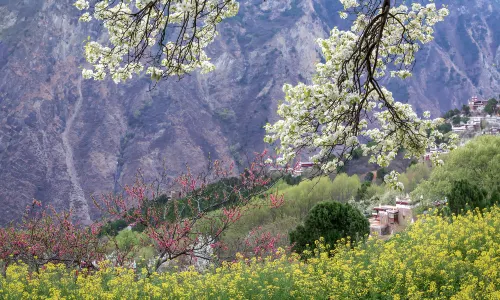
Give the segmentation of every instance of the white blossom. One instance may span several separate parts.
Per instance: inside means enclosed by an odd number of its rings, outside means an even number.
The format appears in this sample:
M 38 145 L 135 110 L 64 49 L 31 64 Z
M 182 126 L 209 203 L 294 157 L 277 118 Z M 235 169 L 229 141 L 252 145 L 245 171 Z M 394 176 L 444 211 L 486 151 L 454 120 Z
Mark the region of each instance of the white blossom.
M 77 9 L 81 10 L 85 10 L 89 8 L 89 2 L 85 0 L 77 0 L 74 4 Z
M 79 21 L 84 22 L 90 22 L 92 19 L 92 15 L 91 17 L 90 13 L 86 12 L 87 13 L 82 14 L 79 19 Z
M 73 6 L 83 11 L 79 21 L 88 22 L 94 19 L 102 23 L 108 34 L 108 38 L 103 43 L 89 39 L 86 43 L 84 55 L 91 67 L 81 73 L 87 79 L 104 80 L 108 75 L 117 83 L 130 79 L 135 74 L 140 74 L 144 69 L 155 81 L 167 76 L 179 76 L 199 69 L 203 74 L 215 69 L 204 49 L 213 41 L 217 34 L 216 25 L 225 19 L 234 16 L 238 12 L 239 4 L 234 0 L 206 0 L 202 1 L 180 0 L 169 0 L 172 4 L 168 10 L 164 10 L 167 0 L 133 0 L 122 1 L 94 0 L 92 7 L 87 0 L 76 0 Z M 183 22 L 188 25 L 180 42 L 174 34 L 165 34 L 163 28 L 173 28 L 172 33 Z M 147 10 L 149 5 L 156 5 L 147 16 L 139 20 L 134 18 L 134 14 L 142 10 Z M 158 45 L 162 51 L 158 54 Z M 173 40 L 165 39 L 165 35 Z M 138 50 L 144 46 L 144 51 Z
M 93 77 L 93 72 L 92 70 L 84 69 L 82 71 L 82 75 L 84 79 L 89 79 Z
M 285 163 L 296 154 L 297 149 L 313 151 L 311 161 L 322 162 L 322 171 L 333 172 L 348 159 L 349 151 L 341 151 L 359 147 L 371 162 L 375 162 L 381 166 L 387 166 L 396 156 L 399 149 L 404 148 L 406 157 L 422 157 L 428 148 L 435 147 L 436 136 L 440 134 L 435 128 L 444 121 L 440 119 L 430 120 L 430 113 L 425 112 L 422 119 L 417 115 L 410 104 L 400 102 L 393 98 L 392 93 L 382 86 L 384 100 L 375 91 L 365 95 L 367 101 L 361 102 L 361 91 L 351 92 L 355 83 L 351 80 L 344 80 L 340 89 L 336 81 L 342 71 L 342 66 L 352 55 L 359 37 L 363 32 L 368 23 L 367 17 L 359 12 L 350 30 L 344 31 L 334 28 L 327 39 L 318 39 L 325 61 L 316 65 L 316 74 L 311 85 L 300 83 L 295 86 L 287 84 L 283 86 L 286 100 L 279 104 L 277 112 L 281 119 L 274 123 L 265 125 L 267 134 L 264 140 L 269 143 L 279 142 L 276 150 L 280 157 L 277 162 Z M 402 5 L 390 8 L 390 13 L 398 17 L 399 22 L 387 22 L 383 32 L 375 77 L 380 79 L 386 76 L 387 62 L 392 63 L 397 67 L 413 65 L 415 54 L 422 45 L 432 41 L 433 26 L 448 14 L 446 7 L 437 9 L 434 3 L 425 6 L 415 3 L 409 6 Z M 358 126 L 352 128 L 349 117 L 344 115 L 353 107 L 360 111 Z M 397 172 L 392 172 L 384 178 L 388 184 L 397 189 L 405 188 L 397 180 Z M 410 77 L 411 72 L 403 67 L 400 71 L 391 71 L 389 75 L 403 79 Z M 357 0 L 340 0 L 345 10 L 359 6 Z M 444 145 L 448 150 L 455 148 L 458 137 L 450 136 L 450 142 Z M 414 39 L 415 43 L 401 41 L 402 34 L 407 34 Z M 352 66 L 347 66 L 348 78 L 353 78 Z M 441 163 L 437 154 L 430 158 L 437 164 Z M 394 120 L 403 120 L 404 126 Z M 390 103 L 392 111 L 387 108 Z M 366 141 L 374 142 L 368 145 Z M 400 25 L 405 24 L 406 29 Z

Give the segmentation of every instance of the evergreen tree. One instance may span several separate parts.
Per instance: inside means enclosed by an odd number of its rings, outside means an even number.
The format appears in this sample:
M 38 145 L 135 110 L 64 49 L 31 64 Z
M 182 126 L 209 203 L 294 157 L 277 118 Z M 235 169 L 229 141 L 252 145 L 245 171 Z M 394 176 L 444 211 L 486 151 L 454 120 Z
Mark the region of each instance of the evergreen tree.
M 377 170 L 376 174 L 377 176 L 376 175 L 377 180 L 384 181 L 384 176 L 388 174 L 388 172 L 386 168 L 381 168 Z
M 498 101 L 496 99 L 492 98 L 493 99 L 489 99 L 484 109 L 485 112 L 491 115 L 496 113 L 497 111 L 497 107 Z
M 294 251 L 301 253 L 309 247 L 314 249 L 314 242 L 322 236 L 325 240 L 325 244 L 333 245 L 342 238 L 350 237 L 354 241 L 362 240 L 365 236 L 369 234 L 369 222 L 361 213 L 358 209 L 348 204 L 344 204 L 337 202 L 322 202 L 313 207 L 307 216 L 303 225 L 299 225 L 296 229 L 290 232 L 290 241 L 293 246 Z
M 459 125 L 461 123 L 462 119 L 460 116 L 461 115 L 455 115 L 452 119 L 453 126 L 454 125 Z
M 470 107 L 467 105 L 463 105 L 462 107 L 462 111 L 464 115 L 469 116 L 470 116 Z
M 461 180 L 453 182 L 453 187 L 451 191 L 447 196 L 449 204 L 450 210 L 452 213 L 459 214 L 468 210 L 471 210 L 477 207 L 480 208 L 484 208 L 489 205 L 489 201 L 486 196 L 486 192 L 482 189 L 471 183 L 465 180 Z
M 373 173 L 371 172 L 369 172 L 365 175 L 364 180 L 364 181 L 368 182 L 372 182 L 374 177 Z
M 452 125 L 449 123 L 444 123 L 440 125 L 436 128 L 442 133 L 445 134 L 452 131 Z
M 500 186 L 496 188 L 495 188 L 491 194 L 489 198 L 489 205 L 500 205 Z
M 355 197 L 355 200 L 358 201 L 362 200 L 367 199 L 367 191 L 370 186 L 371 186 L 371 182 L 370 181 L 367 181 L 363 182 L 360 188 L 359 188 Z M 373 175 L 372 173 L 368 173 L 368 174 L 372 174 L 373 177 Z

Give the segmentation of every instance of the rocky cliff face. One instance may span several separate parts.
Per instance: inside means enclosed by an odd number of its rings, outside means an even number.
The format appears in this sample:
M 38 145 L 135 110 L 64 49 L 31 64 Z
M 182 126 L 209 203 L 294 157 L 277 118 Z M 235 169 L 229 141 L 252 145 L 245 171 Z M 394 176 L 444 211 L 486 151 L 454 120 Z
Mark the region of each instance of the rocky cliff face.
M 180 173 L 187 163 L 196 170 L 206 164 L 208 153 L 214 158 L 237 161 L 244 159 L 244 153 L 263 150 L 263 124 L 276 119 L 275 112 L 277 103 L 282 97 L 281 86 L 286 82 L 308 81 L 314 69 L 314 63 L 320 59 L 315 42 L 316 37 L 325 37 L 331 27 L 339 23 L 337 0 L 242 0 L 239 15 L 221 26 L 220 36 L 209 51 L 217 67 L 216 71 L 207 75 L 194 74 L 179 81 L 174 79 L 161 84 L 151 91 L 148 78 L 139 79 L 122 86 L 109 82 L 82 81 L 78 67 L 84 63 L 82 56 L 82 42 L 88 35 L 101 36 L 101 29 L 98 25 L 77 24 L 78 15 L 70 0 L 22 1 L 0 0 L 0 205 L 0 224 L 19 218 L 24 208 L 34 198 L 61 208 L 73 208 L 84 221 L 96 215 L 90 196 L 105 192 L 120 191 L 121 185 L 132 182 L 139 167 L 147 177 L 154 178 L 163 170 L 164 162 L 170 176 Z M 451 17 L 438 27 L 436 41 L 421 53 L 413 79 L 409 83 L 395 82 L 388 83 L 400 98 L 413 104 L 420 110 L 430 110 L 435 114 L 461 104 L 474 94 L 486 97 L 499 94 L 500 38 L 500 3 L 491 1 L 450 1 Z
M 494 0 L 460 1 L 444 1 L 445 3 L 449 2 L 450 16 L 442 23 L 436 27 L 436 41 L 419 53 L 419 60 L 412 80 L 407 88 L 401 88 L 402 95 L 407 94 L 410 102 L 421 109 L 428 109 L 435 115 L 439 115 L 439 113 L 465 104 L 470 97 L 476 95 L 482 98 L 498 97 L 500 93 L 500 2 Z M 442 1 L 436 1 L 439 5 Z

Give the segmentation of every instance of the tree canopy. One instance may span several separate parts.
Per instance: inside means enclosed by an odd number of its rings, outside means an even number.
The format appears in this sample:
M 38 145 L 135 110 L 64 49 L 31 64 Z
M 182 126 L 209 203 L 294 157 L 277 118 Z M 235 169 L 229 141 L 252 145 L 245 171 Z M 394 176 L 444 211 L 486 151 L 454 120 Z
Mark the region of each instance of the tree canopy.
M 423 45 L 432 41 L 435 23 L 442 22 L 449 12 L 446 7 L 438 8 L 432 2 L 425 5 L 419 3 L 399 4 L 389 0 L 340 0 L 344 7 L 340 14 L 342 18 L 355 17 L 350 30 L 344 31 L 334 27 L 327 39 L 318 39 L 325 61 L 318 63 L 312 84 L 284 85 L 285 101 L 278 106 L 278 114 L 281 119 L 273 124 L 267 124 L 265 141 L 269 143 L 277 142 L 278 162 L 286 165 L 302 151 L 311 153 L 311 160 L 320 164 L 323 171 L 334 172 L 342 167 L 356 149 L 361 149 L 363 154 L 382 167 L 386 167 L 395 157 L 400 148 L 406 148 L 406 157 L 421 157 L 427 148 L 436 146 L 436 138 L 442 137 L 442 133 L 434 129 L 444 121 L 440 119 L 431 120 L 429 112 L 424 112 L 423 117 L 418 115 L 409 104 L 398 101 L 381 82 L 389 76 L 404 79 L 410 77 L 416 53 Z M 85 56 L 92 68 L 82 70 L 84 77 L 101 80 L 110 74 L 115 82 L 121 82 L 144 70 L 156 80 L 175 75 L 180 76 L 198 69 L 206 73 L 214 69 L 204 50 L 214 39 L 217 33 L 216 25 L 224 19 L 235 15 L 238 10 L 238 2 L 231 0 L 77 0 L 74 5 L 84 13 L 79 20 L 86 22 L 96 19 L 107 29 L 109 37 L 103 44 L 89 39 L 85 46 Z M 385 178 L 388 184 L 403 189 L 402 184 L 397 181 L 397 173 L 393 171 Z M 441 148 L 453 148 L 458 137 L 453 134 Z M 435 163 L 442 163 L 436 154 L 431 157 Z
M 474 185 L 485 190 L 490 193 L 500 185 L 500 172 L 497 171 L 500 164 L 500 137 L 484 135 L 476 138 L 468 142 L 466 145 L 455 150 L 449 154 L 444 165 L 434 168 L 429 179 L 421 183 L 412 193 L 414 198 L 419 198 L 422 196 L 427 199 L 434 200 L 441 200 L 452 191 L 452 187 L 453 181 L 465 180 Z
M 369 232 L 369 222 L 361 213 L 358 209 L 348 204 L 344 204 L 337 202 L 322 202 L 313 207 L 307 216 L 303 225 L 299 225 L 294 231 L 290 232 L 290 242 L 292 243 L 294 250 L 300 253 L 307 249 L 307 245 L 314 248 L 314 242 L 322 237 L 326 243 L 332 246 L 336 244 L 339 239 L 349 237 L 356 241 L 363 239 Z
M 489 202 L 486 196 L 486 192 L 482 189 L 481 189 L 465 180 L 461 180 L 457 181 L 454 181 L 452 187 L 451 192 L 447 196 L 450 210 L 452 213 L 459 214 L 463 212 L 477 208 L 484 208 L 488 206 Z
M 497 106 L 498 102 L 496 99 L 492 98 L 490 99 L 489 99 L 484 109 L 485 112 L 489 114 L 495 114 L 498 110 Z

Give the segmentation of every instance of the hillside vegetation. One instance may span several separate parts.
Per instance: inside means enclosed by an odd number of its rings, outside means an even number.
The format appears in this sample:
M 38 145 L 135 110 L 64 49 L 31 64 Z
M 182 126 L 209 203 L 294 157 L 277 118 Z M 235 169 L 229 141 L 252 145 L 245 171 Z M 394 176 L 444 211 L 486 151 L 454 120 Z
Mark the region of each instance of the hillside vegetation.
M 359 0 L 295 0 L 138 0 L 134 1 L 72 0 L 74 8 L 80 11 L 78 21 L 91 26 L 79 26 L 67 3 L 50 0 L 26 14 L 12 0 L 0 7 L 9 22 L 0 26 L 0 53 L 9 55 L 0 64 L 6 79 L 17 84 L 2 92 L 0 83 L 0 254 L 0 299 L 500 299 L 500 142 L 499 131 L 500 117 L 477 118 L 480 111 L 497 115 L 497 102 L 471 97 L 468 105 L 437 118 L 438 113 L 478 93 L 483 98 L 497 93 L 500 82 L 497 64 L 499 38 L 493 31 L 499 6 L 435 3 Z M 21 6 L 31 7 L 34 0 L 24 0 Z M 58 36 L 38 34 L 41 28 Z M 2 29 L 12 28 L 4 37 Z M 464 12 L 474 19 L 463 19 Z
M 133 299 L 151 298 L 198 299 L 285 299 L 289 298 L 342 299 L 451 299 L 498 299 L 500 288 L 500 199 L 494 171 L 488 161 L 495 162 L 500 152 L 499 137 L 483 136 L 474 139 L 445 158 L 444 166 L 430 168 L 425 161 L 413 164 L 401 176 L 407 192 L 417 193 L 424 188 L 448 200 L 436 210 L 432 198 L 418 198 L 417 221 L 393 236 L 380 239 L 375 236 L 366 238 L 366 217 L 373 207 L 383 204 L 394 204 L 396 197 L 401 195 L 368 176 L 361 181 L 357 175 L 337 174 L 333 180 L 327 176 L 309 180 L 287 177 L 271 185 L 269 181 L 262 181 L 255 193 L 243 185 L 257 169 L 247 170 L 240 179 L 224 180 L 200 189 L 188 185 L 191 195 L 175 200 L 161 196 L 147 201 L 140 186 L 129 188 L 131 195 L 142 195 L 142 205 L 136 209 L 114 214 L 121 217 L 101 230 L 93 226 L 89 230 L 74 225 L 69 221 L 70 215 L 48 212 L 28 220 L 23 226 L 0 229 L 0 299 L 38 298 Z M 186 220 L 199 221 L 188 227 L 173 227 L 172 232 L 164 231 L 174 224 L 185 224 Z M 480 172 L 482 180 L 466 175 L 468 169 Z M 124 202 L 119 198 L 112 198 L 110 209 Z M 204 204 L 216 203 L 215 209 L 203 210 Z M 185 213 L 169 214 L 172 205 Z M 210 231 L 218 230 L 219 236 L 212 239 Z M 175 233 L 180 229 L 186 230 L 179 238 Z M 190 205 L 207 197 L 199 206 Z M 178 243 L 166 244 L 175 238 L 179 239 Z M 256 176 L 253 182 L 260 182 L 261 177 Z M 206 255 L 204 260 L 198 258 L 200 254 Z M 245 195 L 239 200 L 232 196 Z M 130 224 L 132 230 L 122 229 Z
M 325 299 L 498 299 L 500 293 L 500 208 L 496 206 L 483 213 L 475 211 L 449 219 L 436 215 L 424 217 L 411 226 L 407 232 L 398 235 L 386 242 L 373 238 L 366 243 L 350 248 L 349 241 L 344 241 L 331 253 L 326 246 L 322 246 L 306 260 L 300 260 L 298 256 L 282 254 L 281 250 L 275 253 L 274 258 L 241 260 L 201 273 L 191 270 L 179 272 L 155 274 L 148 278 L 143 275 L 137 275 L 131 270 L 110 267 L 103 263 L 102 268 L 93 275 L 67 270 L 63 266 L 49 265 L 38 274 L 29 274 L 26 265 L 9 265 L 5 278 L 0 276 L 0 295 L 2 299 L 41 298 L 126 299 L 301 299 L 308 298 Z
M 500 178 L 500 172 L 498 172 L 498 166 L 500 166 L 500 138 L 496 136 L 483 135 L 471 140 L 465 145 L 450 153 L 445 159 L 445 164 L 434 169 L 429 179 L 420 184 L 412 193 L 415 198 L 420 197 L 427 199 L 436 200 L 444 198 L 451 190 L 454 181 L 465 180 L 483 189 L 489 194 L 493 193 L 499 188 Z

